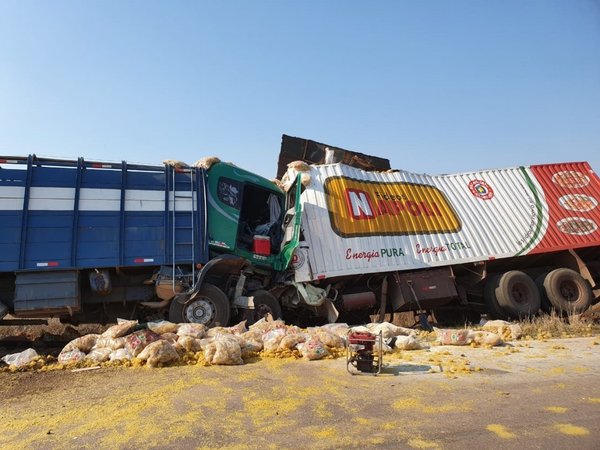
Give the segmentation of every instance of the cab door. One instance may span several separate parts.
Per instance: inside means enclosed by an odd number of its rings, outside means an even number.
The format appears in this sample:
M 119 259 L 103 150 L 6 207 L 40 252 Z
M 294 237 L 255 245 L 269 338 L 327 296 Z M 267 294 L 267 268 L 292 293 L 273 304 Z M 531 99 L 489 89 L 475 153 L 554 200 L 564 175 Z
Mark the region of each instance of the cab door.
M 279 270 L 284 270 L 288 268 L 293 258 L 294 253 L 300 242 L 301 224 L 302 211 L 301 194 L 303 190 L 303 186 L 300 180 L 299 174 L 287 193 L 286 198 L 285 214 L 283 224 L 284 234 L 284 238 L 280 255 L 278 267 L 275 268 Z

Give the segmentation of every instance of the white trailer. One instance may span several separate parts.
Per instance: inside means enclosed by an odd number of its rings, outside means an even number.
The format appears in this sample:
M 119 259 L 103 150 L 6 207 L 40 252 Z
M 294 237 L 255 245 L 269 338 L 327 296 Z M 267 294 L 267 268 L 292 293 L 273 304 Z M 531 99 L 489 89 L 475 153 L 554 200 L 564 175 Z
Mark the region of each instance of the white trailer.
M 436 176 L 399 171 L 366 171 L 340 163 L 306 166 L 302 176 L 306 187 L 301 195 L 302 227 L 301 241 L 293 259 L 294 283 L 300 294 L 289 291 L 280 295 L 285 306 L 295 308 L 308 308 L 331 318 L 339 312 L 362 314 L 381 312 L 434 310 L 439 320 L 473 319 L 483 312 L 498 319 L 536 314 L 541 308 L 580 313 L 599 298 L 600 224 L 600 180 L 586 162 L 541 165 Z M 298 172 L 290 168 L 285 178 L 294 179 Z

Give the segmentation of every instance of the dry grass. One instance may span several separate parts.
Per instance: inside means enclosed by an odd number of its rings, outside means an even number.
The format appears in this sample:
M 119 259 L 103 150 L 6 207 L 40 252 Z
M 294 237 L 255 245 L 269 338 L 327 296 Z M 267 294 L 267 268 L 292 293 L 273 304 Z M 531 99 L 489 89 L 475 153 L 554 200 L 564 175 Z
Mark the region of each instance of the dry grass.
M 600 321 L 594 316 L 589 314 L 577 315 L 569 315 L 565 317 L 560 316 L 555 311 L 550 314 L 544 314 L 516 322 L 521 326 L 523 333 L 523 337 L 529 336 L 530 338 L 537 339 L 561 338 L 570 337 L 584 337 L 600 335 Z M 415 325 L 415 318 L 412 312 L 396 313 L 393 318 L 393 324 L 406 327 L 411 327 Z M 478 328 L 476 324 L 468 326 L 463 324 L 451 328 Z M 392 317 L 386 313 L 385 321 L 391 321 Z M 379 316 L 372 316 L 372 321 L 377 321 Z
M 545 314 L 528 319 L 523 320 L 519 322 L 525 336 L 530 336 L 537 339 L 592 336 L 600 334 L 600 324 L 588 318 L 578 315 L 570 315 L 563 317 L 553 312 L 550 314 Z

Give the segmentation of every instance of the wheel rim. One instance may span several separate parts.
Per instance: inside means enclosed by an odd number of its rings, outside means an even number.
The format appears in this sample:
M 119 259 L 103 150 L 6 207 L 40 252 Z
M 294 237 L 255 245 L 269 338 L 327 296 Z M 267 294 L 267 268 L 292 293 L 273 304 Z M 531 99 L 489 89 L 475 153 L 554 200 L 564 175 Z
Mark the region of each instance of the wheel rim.
M 191 323 L 195 323 L 206 324 L 210 322 L 214 319 L 216 312 L 216 308 L 210 299 L 203 297 L 197 298 L 187 304 L 186 303 L 184 314 L 186 320 Z
M 578 287 L 576 283 L 570 280 L 565 280 L 560 283 L 559 291 L 561 295 L 566 301 L 571 302 L 576 302 L 579 297 L 579 291 Z
M 529 303 L 530 292 L 526 285 L 522 283 L 515 283 L 512 288 L 511 295 L 515 302 L 522 305 Z

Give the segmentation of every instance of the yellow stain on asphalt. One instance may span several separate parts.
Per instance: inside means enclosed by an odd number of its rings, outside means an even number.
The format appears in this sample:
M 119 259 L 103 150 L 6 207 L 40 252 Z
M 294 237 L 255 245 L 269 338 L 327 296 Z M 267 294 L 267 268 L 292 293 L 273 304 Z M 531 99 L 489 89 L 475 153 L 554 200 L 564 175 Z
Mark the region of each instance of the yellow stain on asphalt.
M 332 427 L 326 427 L 321 430 L 317 431 L 314 432 L 314 436 L 321 439 L 333 438 L 337 435 L 337 431 L 336 428 Z
M 427 357 L 426 363 L 431 365 L 440 367 L 445 376 L 450 377 L 455 377 L 459 374 L 469 374 L 475 370 L 479 370 L 475 368 L 470 367 L 470 361 L 463 357 L 453 355 L 446 351 L 436 352 Z
M 418 449 L 438 449 L 442 447 L 437 443 L 433 441 L 427 440 L 420 438 L 416 437 L 418 438 L 413 438 L 409 439 L 408 444 L 410 447 Z
M 560 414 L 565 413 L 568 411 L 568 408 L 557 406 L 549 406 L 544 409 L 551 412 Z
M 600 398 L 596 398 L 598 397 L 594 398 L 587 398 L 587 401 L 591 403 L 600 403 Z
M 565 368 L 561 367 L 556 367 L 550 370 L 550 374 L 555 375 L 561 375 L 565 373 L 566 372 Z
M 558 423 L 554 424 L 554 428 L 558 430 L 560 433 L 571 436 L 582 436 L 589 435 L 589 430 L 583 427 L 573 425 L 573 424 Z
M 329 418 L 333 417 L 332 406 L 328 403 L 323 402 L 319 402 L 313 409 L 314 413 L 317 417 L 324 418 Z
M 407 398 L 405 399 L 400 399 L 393 403 L 393 407 L 398 410 L 413 410 L 429 414 L 445 413 L 452 412 L 468 412 L 472 410 L 471 406 L 465 403 L 461 404 L 456 404 L 452 403 L 437 405 L 431 405 L 423 404 L 421 400 L 416 398 Z
M 307 390 L 298 389 L 294 392 L 287 392 L 282 389 L 276 389 L 269 396 L 265 396 L 263 393 L 247 392 L 241 398 L 244 409 L 256 427 L 265 431 L 274 431 L 283 428 L 281 425 L 286 422 L 291 422 L 289 417 L 305 404 L 309 394 Z
M 485 428 L 489 431 L 494 433 L 499 437 L 503 439 L 512 439 L 516 437 L 515 433 L 509 431 L 505 426 L 498 424 L 490 424 Z
M 371 419 L 363 417 L 356 417 L 352 419 L 352 420 L 360 425 L 371 425 L 373 421 Z
M 221 448 L 224 450 L 251 450 L 252 448 L 250 445 L 246 444 L 238 444 L 234 445 L 229 445 Z M 206 446 L 201 446 L 196 448 L 198 449 L 196 450 L 203 450 L 207 448 Z
M 117 447 L 123 442 L 128 442 L 134 447 L 160 437 L 163 444 L 168 443 L 171 437 L 184 438 L 193 436 L 195 424 L 202 421 L 204 417 L 204 411 L 193 410 L 183 414 L 177 414 L 170 417 L 158 414 L 157 411 L 170 410 L 175 407 L 173 398 L 190 388 L 202 384 L 204 380 L 188 377 L 166 385 L 146 387 L 128 392 L 123 392 L 116 398 L 98 400 L 93 406 L 64 401 L 69 406 L 37 423 L 30 418 L 16 416 L 6 421 L 8 432 L 0 435 L 0 447 L 7 448 L 18 437 L 20 441 L 18 447 L 23 448 L 40 446 L 41 436 L 45 435 L 45 430 L 52 430 L 61 436 L 64 445 L 53 445 L 66 448 L 71 440 L 87 435 L 93 436 L 101 432 L 105 434 L 96 440 L 99 447 Z M 163 432 L 167 429 L 172 430 L 173 434 Z M 157 368 L 157 376 L 162 373 Z

